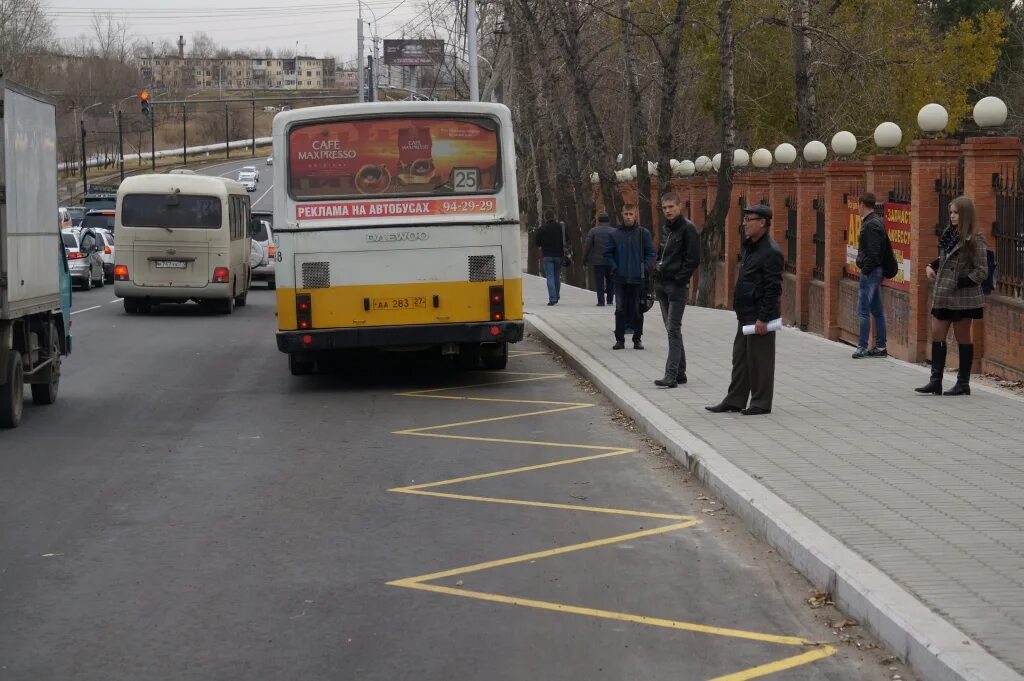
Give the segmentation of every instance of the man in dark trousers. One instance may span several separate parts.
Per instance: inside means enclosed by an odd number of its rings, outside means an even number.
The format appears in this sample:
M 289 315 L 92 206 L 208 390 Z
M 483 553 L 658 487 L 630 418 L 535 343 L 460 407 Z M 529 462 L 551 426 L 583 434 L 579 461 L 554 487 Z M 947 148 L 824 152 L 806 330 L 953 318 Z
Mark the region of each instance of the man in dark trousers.
M 555 305 L 560 299 L 560 279 L 562 262 L 565 256 L 564 228 L 557 219 L 554 210 L 547 210 L 544 215 L 545 221 L 535 234 L 535 246 L 546 280 L 549 299 L 548 305 Z
M 858 310 L 860 325 L 858 346 L 852 357 L 856 359 L 868 357 L 887 357 L 887 330 L 881 288 L 883 278 L 882 251 L 886 238 L 886 234 L 882 219 L 875 210 L 876 198 L 872 192 L 866 192 L 859 198 L 859 210 L 862 222 L 859 239 L 859 247 L 856 263 L 861 272 L 859 283 Z M 875 341 L 874 348 L 867 348 L 871 327 L 871 316 L 875 319 Z
M 615 230 L 610 223 L 609 215 L 603 210 L 598 216 L 596 225 L 590 229 L 584 242 L 583 251 L 584 262 L 592 268 L 597 296 L 597 306 L 605 306 L 605 304 L 612 304 L 614 299 L 614 282 L 611 273 L 606 264 L 605 253 L 609 237 Z
M 759 204 L 744 208 L 743 215 L 745 237 L 733 303 L 738 320 L 738 325 L 733 347 L 731 383 L 725 399 L 719 404 L 705 407 L 710 413 L 739 412 L 745 416 L 771 413 L 774 383 L 775 359 L 775 332 L 768 332 L 767 323 L 780 318 L 780 302 L 784 258 L 778 245 L 769 234 L 772 211 L 767 205 Z M 753 324 L 754 334 L 744 335 L 743 326 Z
M 678 384 L 687 382 L 686 371 L 686 358 L 681 329 L 681 322 L 688 297 L 690 281 L 699 264 L 700 258 L 699 239 L 695 225 L 683 216 L 680 198 L 676 193 L 670 191 L 663 196 L 661 202 L 666 221 L 661 232 L 661 243 L 654 275 L 656 284 L 655 290 L 668 336 L 669 349 L 663 377 L 654 381 L 658 387 L 675 388 Z
M 634 349 L 642 350 L 643 316 L 640 305 L 640 298 L 645 286 L 645 277 L 654 259 L 653 240 L 650 231 L 638 224 L 636 205 L 626 204 L 622 211 L 623 223 L 609 237 L 605 253 L 606 264 L 614 279 L 615 319 L 615 343 L 611 349 L 616 350 L 625 348 L 625 330 L 630 327 L 633 332 L 632 338 Z

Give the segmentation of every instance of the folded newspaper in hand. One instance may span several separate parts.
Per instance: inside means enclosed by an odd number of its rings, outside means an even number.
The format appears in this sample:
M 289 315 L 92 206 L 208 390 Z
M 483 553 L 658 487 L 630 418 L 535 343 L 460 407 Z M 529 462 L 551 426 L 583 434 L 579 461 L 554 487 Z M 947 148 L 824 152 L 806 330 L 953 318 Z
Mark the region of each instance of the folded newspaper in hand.
M 781 329 L 783 326 L 783 322 L 781 318 L 769 321 L 767 324 L 767 332 L 774 332 Z M 751 335 L 755 334 L 755 324 L 749 324 L 742 327 L 742 331 L 744 335 Z

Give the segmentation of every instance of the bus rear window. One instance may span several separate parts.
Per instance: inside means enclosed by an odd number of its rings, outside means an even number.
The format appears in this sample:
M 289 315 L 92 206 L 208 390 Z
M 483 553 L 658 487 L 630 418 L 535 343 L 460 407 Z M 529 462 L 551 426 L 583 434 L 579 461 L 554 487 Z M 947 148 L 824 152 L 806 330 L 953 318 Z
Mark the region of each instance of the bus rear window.
M 217 197 L 179 194 L 126 194 L 122 201 L 121 224 L 128 227 L 219 229 L 221 225 L 221 199 Z
M 298 126 L 289 132 L 288 182 L 291 195 L 298 200 L 314 200 L 330 198 L 370 198 L 400 196 L 440 196 L 494 193 L 500 186 L 498 124 L 489 118 L 416 117 L 324 122 Z

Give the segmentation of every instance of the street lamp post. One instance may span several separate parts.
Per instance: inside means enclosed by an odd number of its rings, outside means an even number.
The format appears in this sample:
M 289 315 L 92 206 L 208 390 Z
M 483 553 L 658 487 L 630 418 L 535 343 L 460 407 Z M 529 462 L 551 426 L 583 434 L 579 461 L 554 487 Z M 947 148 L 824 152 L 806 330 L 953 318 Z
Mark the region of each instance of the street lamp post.
M 183 165 L 187 165 L 187 106 L 183 101 L 182 106 L 182 116 L 183 156 Z M 189 99 L 190 97 L 202 94 L 202 92 L 200 91 L 186 95 L 185 100 Z
M 120 180 L 124 181 L 124 165 L 123 142 L 123 130 L 121 105 L 127 100 L 137 98 L 137 95 L 132 95 L 121 99 L 116 106 L 116 120 L 118 135 L 118 159 Z
M 80 127 L 81 129 L 81 145 L 82 169 L 83 193 L 87 192 L 87 170 L 88 160 L 86 154 L 86 138 L 85 115 L 88 110 L 100 105 L 100 101 L 84 108 L 81 113 Z

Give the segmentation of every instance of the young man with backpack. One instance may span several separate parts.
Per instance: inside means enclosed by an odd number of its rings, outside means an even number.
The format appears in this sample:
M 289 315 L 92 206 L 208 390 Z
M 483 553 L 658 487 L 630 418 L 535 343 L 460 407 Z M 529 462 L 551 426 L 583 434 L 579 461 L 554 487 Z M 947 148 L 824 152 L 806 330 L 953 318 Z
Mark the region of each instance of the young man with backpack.
M 887 357 L 887 329 L 882 298 L 881 285 L 885 274 L 884 261 L 891 258 L 891 246 L 882 219 L 875 210 L 876 198 L 872 192 L 866 192 L 859 197 L 859 212 L 862 219 L 856 263 L 861 272 L 860 277 L 858 303 L 858 313 L 860 321 L 860 330 L 858 346 L 852 357 L 856 359 L 871 357 Z M 873 348 L 867 348 L 871 326 L 871 317 L 875 318 L 875 343 Z

